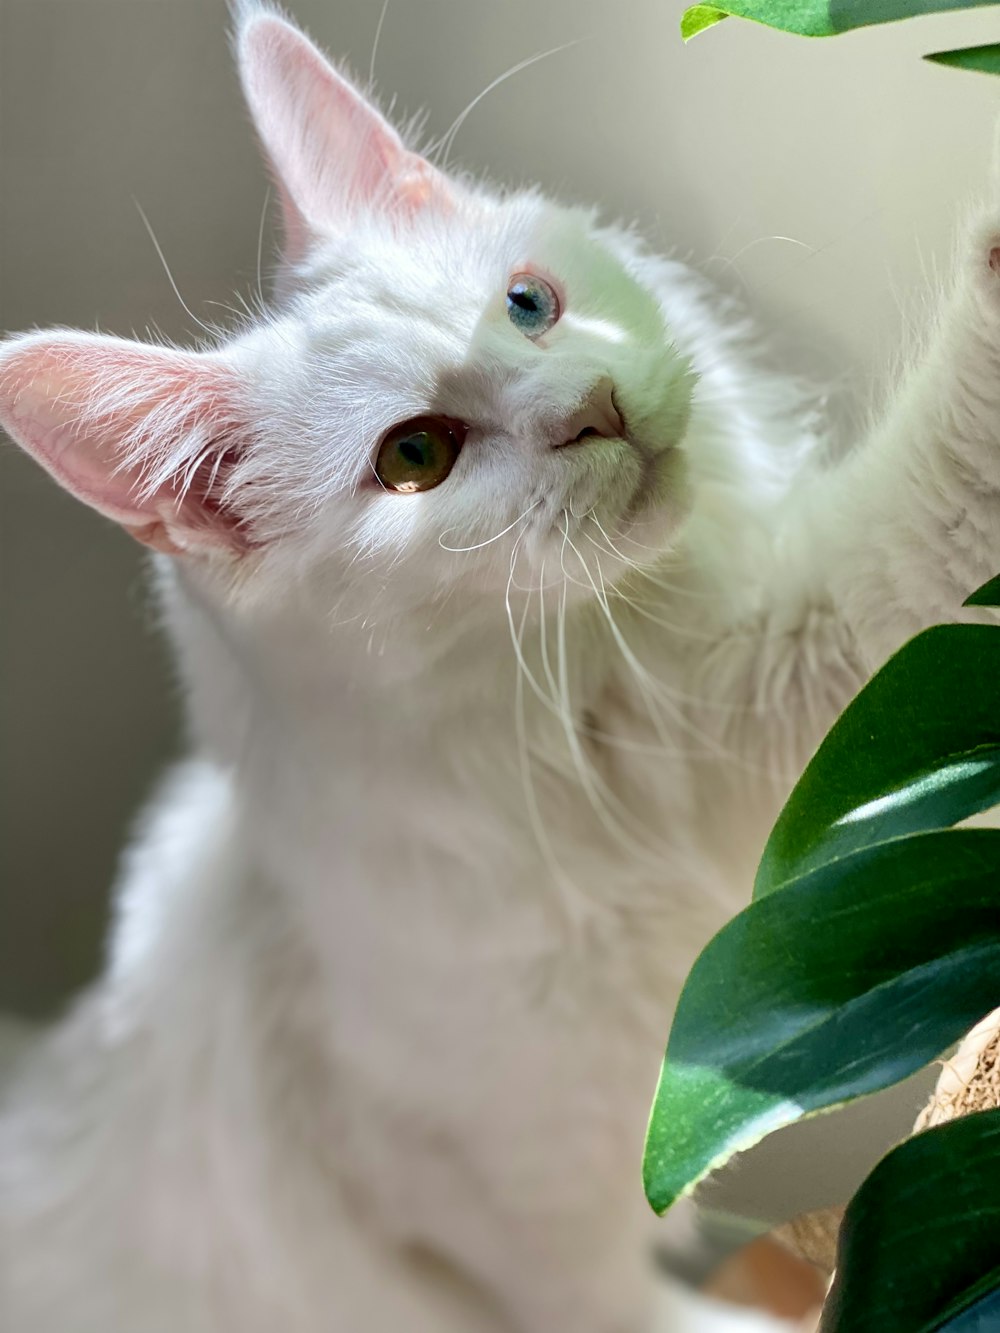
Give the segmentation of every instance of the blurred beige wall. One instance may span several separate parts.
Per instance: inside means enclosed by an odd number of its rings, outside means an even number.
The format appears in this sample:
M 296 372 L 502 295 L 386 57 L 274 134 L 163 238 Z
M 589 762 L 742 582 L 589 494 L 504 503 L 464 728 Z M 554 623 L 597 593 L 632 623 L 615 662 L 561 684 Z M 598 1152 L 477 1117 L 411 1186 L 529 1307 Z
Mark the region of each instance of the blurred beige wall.
M 509 181 L 537 180 L 569 198 L 599 201 L 610 214 L 638 219 L 660 248 L 675 248 L 725 283 L 741 288 L 767 321 L 782 327 L 798 361 L 823 367 L 838 391 L 866 399 L 878 383 L 930 270 L 947 259 L 953 218 L 986 184 L 1000 82 L 922 64 L 921 52 L 1000 38 L 998 11 L 934 18 L 827 41 L 804 41 L 731 20 L 684 48 L 677 35 L 680 0 L 388 0 L 375 66 L 377 82 L 406 112 L 428 107 L 430 133 L 439 134 L 496 75 L 536 52 L 575 43 L 494 88 L 471 113 L 456 139 L 455 160 Z M 141 335 L 148 325 L 180 338 L 196 328 L 173 294 L 133 201 L 148 214 L 181 293 L 199 318 L 225 317 L 219 306 L 256 282 L 258 232 L 266 190 L 228 54 L 224 0 L 0 0 L 0 328 L 59 323 Z M 176 693 L 151 611 L 140 550 L 102 520 L 71 502 L 8 444 L 0 452 L 3 805 L 0 850 L 0 1006 L 47 1013 L 91 975 L 98 962 L 108 888 L 125 830 L 165 758 L 178 750 Z M 367 76 L 382 0 L 288 0 L 295 14 L 322 43 Z M 864 1112 L 863 1144 L 874 1143 L 900 1113 Z M 840 1158 L 826 1154 L 827 1189 L 841 1172 Z

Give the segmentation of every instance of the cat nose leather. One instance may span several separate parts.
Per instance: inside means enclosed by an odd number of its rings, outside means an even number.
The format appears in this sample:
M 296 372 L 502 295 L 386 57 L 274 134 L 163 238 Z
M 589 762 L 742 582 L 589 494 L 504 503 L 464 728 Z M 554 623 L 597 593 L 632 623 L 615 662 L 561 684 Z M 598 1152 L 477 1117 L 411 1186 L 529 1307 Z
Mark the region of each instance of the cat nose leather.
M 581 405 L 558 429 L 554 444 L 557 448 L 584 442 L 590 438 L 618 439 L 624 437 L 624 422 L 614 403 L 614 384 L 610 377 L 603 377 L 594 385 Z

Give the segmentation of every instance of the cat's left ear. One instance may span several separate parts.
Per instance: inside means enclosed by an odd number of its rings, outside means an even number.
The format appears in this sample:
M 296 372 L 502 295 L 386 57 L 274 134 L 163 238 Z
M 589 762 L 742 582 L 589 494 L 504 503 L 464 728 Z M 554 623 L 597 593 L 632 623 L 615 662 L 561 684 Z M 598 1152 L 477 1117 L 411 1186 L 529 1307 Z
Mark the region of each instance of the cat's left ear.
M 281 193 L 287 258 L 299 260 L 314 239 L 343 229 L 360 211 L 376 211 L 404 218 L 425 207 L 447 206 L 452 190 L 445 176 L 423 158 L 407 149 L 397 133 L 366 98 L 338 73 L 314 45 L 290 23 L 250 1 L 243 3 L 237 34 L 239 68 L 246 99 Z

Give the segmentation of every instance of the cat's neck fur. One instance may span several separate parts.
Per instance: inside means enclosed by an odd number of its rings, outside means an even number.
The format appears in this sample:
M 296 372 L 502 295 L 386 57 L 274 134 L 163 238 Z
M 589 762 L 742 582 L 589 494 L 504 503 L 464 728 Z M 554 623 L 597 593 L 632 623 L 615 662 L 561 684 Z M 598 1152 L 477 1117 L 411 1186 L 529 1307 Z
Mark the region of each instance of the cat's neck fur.
M 180 566 L 163 564 L 158 582 L 187 690 L 190 728 L 202 751 L 224 765 L 242 766 L 266 735 L 268 743 L 306 754 L 320 749 L 360 760 L 378 746 L 400 747 L 468 741 L 470 733 L 458 730 L 472 725 L 477 735 L 498 725 L 508 733 L 517 697 L 521 694 L 535 736 L 542 718 L 552 715 L 517 671 L 520 652 L 532 676 L 539 673 L 541 635 L 535 611 L 526 623 L 519 592 L 465 604 L 457 618 L 445 598 L 410 610 L 406 618 L 381 619 L 362 606 L 344 616 L 308 616 L 299 605 L 270 608 L 265 615 L 241 616 L 239 609 L 221 608 Z M 597 607 L 586 605 L 569 608 L 564 624 L 567 682 L 574 712 L 589 706 L 608 670 L 608 635 Z M 560 628 L 553 608 L 544 638 L 554 661 Z M 575 650 L 584 639 L 591 650 L 584 661 Z

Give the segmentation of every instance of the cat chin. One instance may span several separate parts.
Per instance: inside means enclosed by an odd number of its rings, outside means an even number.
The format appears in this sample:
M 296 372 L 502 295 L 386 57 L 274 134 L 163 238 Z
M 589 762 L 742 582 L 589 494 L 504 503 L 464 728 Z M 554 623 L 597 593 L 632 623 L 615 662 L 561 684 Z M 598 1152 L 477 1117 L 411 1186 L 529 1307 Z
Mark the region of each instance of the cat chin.
M 658 563 L 676 547 L 682 529 L 692 507 L 692 489 L 689 482 L 684 456 L 678 448 L 672 447 L 658 454 L 644 454 L 642 476 L 617 524 L 617 536 L 613 544 L 618 566 L 625 572 L 637 566 L 648 568 Z

